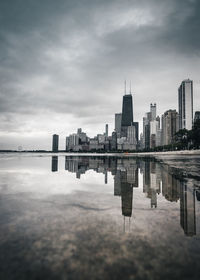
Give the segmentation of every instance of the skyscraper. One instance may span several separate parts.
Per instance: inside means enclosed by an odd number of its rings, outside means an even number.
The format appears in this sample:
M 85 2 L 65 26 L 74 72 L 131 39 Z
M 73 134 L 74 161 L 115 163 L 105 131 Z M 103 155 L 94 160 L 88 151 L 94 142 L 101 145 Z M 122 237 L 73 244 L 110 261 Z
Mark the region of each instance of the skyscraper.
M 115 130 L 118 136 L 121 132 L 121 125 L 122 117 L 122 113 L 116 113 L 115 116 Z
M 152 121 L 156 120 L 156 103 L 154 103 L 154 106 L 151 102 L 150 107 L 151 116 L 152 120 L 151 118 Z
M 193 81 L 189 79 L 183 81 L 182 82 L 178 90 L 178 99 L 179 115 L 180 119 L 179 120 L 179 125 L 180 129 L 186 129 L 190 130 L 192 129 L 193 119 Z
M 58 152 L 59 137 L 57 134 L 55 134 L 53 135 L 52 148 L 53 153 L 54 152 Z
M 175 134 L 179 129 L 179 116 L 176 110 L 169 110 L 165 112 L 162 117 L 162 139 L 163 145 L 168 145 L 173 143 Z
M 108 124 L 106 124 L 105 129 L 105 136 L 108 137 Z
M 121 135 L 122 137 L 126 137 L 127 135 L 127 129 L 129 125 L 130 127 L 133 122 L 133 109 L 132 98 L 132 94 L 126 94 L 125 92 L 125 95 L 123 97 L 122 114 L 121 127 Z

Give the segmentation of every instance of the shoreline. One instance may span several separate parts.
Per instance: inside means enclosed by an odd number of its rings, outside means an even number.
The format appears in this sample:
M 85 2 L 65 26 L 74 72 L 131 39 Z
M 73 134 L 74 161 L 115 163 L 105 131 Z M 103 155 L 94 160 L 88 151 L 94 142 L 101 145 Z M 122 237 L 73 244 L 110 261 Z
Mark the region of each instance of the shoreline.
M 0 154 L 11 154 L 9 153 L 18 154 L 42 154 L 59 155 L 79 156 L 109 156 L 107 157 L 114 156 L 124 156 L 129 157 L 127 156 L 138 157 L 144 157 L 148 156 L 152 157 L 157 156 L 166 156 L 173 155 L 182 156 L 180 155 L 188 156 L 192 156 L 190 155 L 196 156 L 200 155 L 200 149 L 196 150 L 185 150 L 175 151 L 155 152 L 137 152 L 133 153 L 129 152 L 120 153 L 116 152 L 112 153 L 102 153 L 86 152 L 82 153 L 76 152 L 75 153 L 71 152 L 60 151 L 56 152 L 48 151 L 0 151 Z

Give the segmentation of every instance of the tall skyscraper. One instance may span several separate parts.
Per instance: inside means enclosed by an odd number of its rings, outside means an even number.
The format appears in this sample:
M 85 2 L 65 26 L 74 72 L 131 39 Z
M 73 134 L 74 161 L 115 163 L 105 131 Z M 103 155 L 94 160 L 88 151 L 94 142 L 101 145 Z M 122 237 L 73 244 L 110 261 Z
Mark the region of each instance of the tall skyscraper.
M 58 152 L 59 139 L 59 135 L 55 134 L 53 135 L 52 148 L 53 153 L 54 152 Z
M 186 129 L 190 130 L 192 129 L 193 119 L 193 81 L 189 79 L 183 81 L 182 82 L 178 90 L 178 101 L 179 115 L 180 117 L 179 121 L 179 125 L 180 129 Z
M 123 97 L 122 113 L 121 128 L 121 136 L 123 137 L 127 137 L 127 130 L 128 126 L 131 126 L 133 122 L 133 104 L 132 100 L 131 87 L 130 90 L 130 94 L 126 94 L 126 81 L 125 84 L 125 93 Z
M 128 94 L 127 96 L 126 93 L 123 97 L 122 115 L 121 128 L 121 130 L 122 136 L 126 137 L 127 135 L 127 127 L 132 125 L 133 119 L 133 111 L 132 98 L 132 94 Z

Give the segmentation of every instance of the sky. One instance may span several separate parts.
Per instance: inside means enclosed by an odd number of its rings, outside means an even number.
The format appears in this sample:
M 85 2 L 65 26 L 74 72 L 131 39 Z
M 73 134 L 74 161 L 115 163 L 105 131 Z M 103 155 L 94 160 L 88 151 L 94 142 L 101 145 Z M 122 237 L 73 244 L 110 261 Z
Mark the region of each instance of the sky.
M 90 137 L 105 131 L 105 124 L 109 123 L 109 135 L 114 130 L 114 114 L 121 112 L 124 89 L 124 80 L 127 79 L 127 92 L 131 80 L 134 106 L 134 120 L 139 122 L 142 130 L 142 117 L 149 111 L 150 103 L 156 102 L 158 115 L 163 114 L 167 109 L 178 109 L 178 87 L 184 79 L 189 78 L 193 80 L 194 86 L 194 111 L 200 110 L 200 0 L 75 0 L 0 0 L 0 149 L 16 149 L 21 146 L 25 149 L 51 149 L 52 134 L 56 133 L 60 135 L 60 149 L 64 149 L 66 136 L 77 131 L 80 126 Z

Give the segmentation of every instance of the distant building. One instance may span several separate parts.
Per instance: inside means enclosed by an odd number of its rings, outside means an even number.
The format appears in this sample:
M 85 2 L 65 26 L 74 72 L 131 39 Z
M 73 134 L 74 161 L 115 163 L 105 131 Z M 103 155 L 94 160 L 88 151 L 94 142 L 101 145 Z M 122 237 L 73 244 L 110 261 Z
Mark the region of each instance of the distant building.
M 150 147 L 150 123 L 152 119 L 152 114 L 151 112 L 147 112 L 145 117 L 143 119 L 143 129 L 144 145 L 145 149 L 149 149 Z
M 193 81 L 189 79 L 187 79 L 182 82 L 178 90 L 178 97 L 179 117 L 179 125 L 180 129 L 186 129 L 190 130 L 192 129 L 193 121 Z
M 139 123 L 137 122 L 133 122 L 133 124 L 132 124 L 135 128 L 135 135 L 137 143 L 138 145 L 139 139 Z
M 155 117 L 154 120 L 150 121 L 150 148 L 155 148 L 157 146 L 156 143 L 156 139 L 159 127 L 159 122 L 155 120 L 157 119 Z
M 108 137 L 108 124 L 106 124 L 105 129 L 105 136 Z
M 79 138 L 79 144 L 83 144 L 87 142 L 87 137 L 86 133 L 82 132 L 82 130 L 80 127 L 77 131 L 77 134 Z
M 52 146 L 52 151 L 54 152 L 58 152 L 59 140 L 59 135 L 55 134 L 53 135 Z
M 106 136 L 102 134 L 98 134 L 97 137 L 99 145 L 100 144 L 104 144 L 105 142 Z
M 151 117 L 152 121 L 156 120 L 156 112 L 157 114 L 156 109 L 156 103 L 152 104 L 151 102 L 150 107 Z
M 117 134 L 118 137 L 120 137 L 121 129 L 122 115 L 122 113 L 116 113 L 115 116 L 115 130 Z
M 174 140 L 174 136 L 175 134 L 179 129 L 179 116 L 176 110 L 169 110 L 165 112 L 162 117 L 162 134 L 163 132 L 162 139 L 163 145 L 167 145 L 172 144 Z
M 112 132 L 111 148 L 112 151 L 116 151 L 117 149 L 117 133 L 116 132 Z
M 162 146 L 162 129 L 159 128 L 157 131 L 156 138 L 156 147 Z
M 104 150 L 104 143 L 99 143 L 97 138 L 91 138 L 89 144 L 89 149 L 90 151 L 97 150 Z
M 78 134 L 74 134 L 76 133 L 72 134 L 67 137 L 66 138 L 66 151 L 79 151 L 77 150 L 81 149 L 79 145 L 79 138 Z

